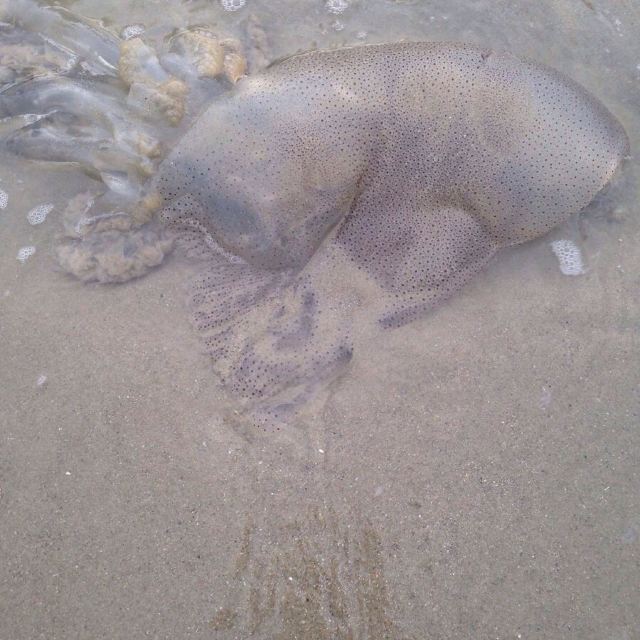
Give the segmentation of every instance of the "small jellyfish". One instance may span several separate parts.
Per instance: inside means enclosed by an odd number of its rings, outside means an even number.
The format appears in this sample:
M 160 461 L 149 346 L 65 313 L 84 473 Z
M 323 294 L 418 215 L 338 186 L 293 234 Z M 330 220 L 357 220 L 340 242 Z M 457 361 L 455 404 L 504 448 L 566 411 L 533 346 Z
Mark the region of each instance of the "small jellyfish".
M 27 216 L 27 220 L 29 224 L 35 226 L 43 223 L 48 215 L 53 209 L 54 205 L 50 203 L 41 204 L 33 208 L 28 212 Z
M 188 93 L 188 87 L 183 81 L 173 76 L 164 69 L 159 60 L 155 51 L 139 37 L 135 37 L 122 42 L 120 46 L 120 55 L 118 70 L 120 78 L 129 88 L 128 103 L 132 108 L 145 110 L 151 115 L 161 114 L 171 125 L 177 125 L 183 117 L 186 111 L 186 100 Z
M 224 59 L 225 53 L 222 45 L 212 34 L 201 31 L 192 30 L 183 32 L 176 37 L 174 43 L 174 49 L 180 53 L 195 69 L 199 77 L 204 77 L 213 78 L 221 74 L 224 69 Z

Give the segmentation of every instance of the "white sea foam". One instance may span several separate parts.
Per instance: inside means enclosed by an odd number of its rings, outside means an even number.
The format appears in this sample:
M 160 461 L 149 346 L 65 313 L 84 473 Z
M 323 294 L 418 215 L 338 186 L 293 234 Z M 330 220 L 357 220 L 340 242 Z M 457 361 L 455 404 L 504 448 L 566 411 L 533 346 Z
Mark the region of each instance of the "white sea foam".
M 340 14 L 344 12 L 348 8 L 349 4 L 347 0 L 327 0 L 325 4 L 328 11 L 333 14 Z
M 221 0 L 221 4 L 224 10 L 229 11 L 236 11 L 242 8 L 246 4 L 246 0 Z
M 121 36 L 124 40 L 128 40 L 140 36 L 145 33 L 145 25 L 138 23 L 125 26 L 121 32 Z
M 585 270 L 581 252 L 579 247 L 572 240 L 562 239 L 551 242 L 551 247 L 558 260 L 560 269 L 564 275 L 573 276 L 584 274 Z
M 26 246 L 21 248 L 18 252 L 16 257 L 21 263 L 25 263 L 27 259 L 33 255 L 36 251 L 35 246 Z
M 38 225 L 44 222 L 47 216 L 54 207 L 54 205 L 50 203 L 46 203 L 37 206 L 33 208 L 28 212 L 27 217 L 27 221 L 32 225 Z

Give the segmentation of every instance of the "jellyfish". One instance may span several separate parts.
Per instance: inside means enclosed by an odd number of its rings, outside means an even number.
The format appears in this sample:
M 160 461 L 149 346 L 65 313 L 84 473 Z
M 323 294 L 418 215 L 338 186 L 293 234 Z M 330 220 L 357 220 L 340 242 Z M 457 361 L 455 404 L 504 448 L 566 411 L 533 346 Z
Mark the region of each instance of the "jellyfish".
M 198 106 L 189 106 L 189 80 L 206 68 L 224 69 L 223 52 L 213 47 L 189 74 L 177 75 L 185 55 L 202 50 L 202 38 L 189 38 L 168 57 L 157 56 L 139 36 L 121 48 L 119 80 L 93 80 L 90 88 L 71 74 L 61 86 L 59 76 L 28 84 L 16 98 L 10 91 L 3 109 L 19 116 L 25 104 L 38 103 L 38 137 L 57 135 L 67 124 L 58 107 L 81 129 L 86 107 L 98 100 L 113 107 L 93 110 L 92 136 L 101 127 L 110 143 L 102 154 L 62 145 L 29 145 L 22 128 L 11 139 L 12 151 L 72 157 L 104 180 L 121 217 L 125 201 L 133 205 L 128 224 L 117 233 L 137 235 L 132 250 L 148 248 L 147 233 L 168 234 L 195 267 L 189 308 L 217 376 L 243 412 L 259 430 L 280 429 L 346 368 L 362 338 L 415 320 L 459 290 L 503 248 L 538 238 L 587 205 L 611 179 L 629 147 L 624 129 L 604 105 L 573 80 L 547 66 L 506 53 L 460 43 L 391 43 L 296 54 L 240 80 L 237 74 L 208 94 L 192 83 Z M 153 127 L 163 120 L 177 131 L 167 153 L 152 153 Z M 137 115 L 145 145 L 132 134 L 129 111 Z M 130 88 L 125 103 L 117 101 L 122 82 Z M 236 44 L 226 54 L 239 55 Z M 67 95 L 77 96 L 71 109 Z M 92 239 L 88 250 L 102 245 Z
M 164 160 L 152 182 L 164 203 L 159 219 L 178 234 L 190 251 L 204 257 L 193 289 L 193 317 L 225 385 L 252 405 L 264 408 L 265 420 L 277 424 L 352 357 L 354 336 L 365 322 L 381 329 L 405 325 L 450 296 L 485 266 L 499 249 L 539 237 L 587 205 L 611 178 L 629 146 L 624 130 L 604 106 L 575 82 L 548 67 L 510 55 L 463 44 L 439 43 L 394 43 L 306 53 L 289 58 L 242 82 L 235 91 L 213 102 Z

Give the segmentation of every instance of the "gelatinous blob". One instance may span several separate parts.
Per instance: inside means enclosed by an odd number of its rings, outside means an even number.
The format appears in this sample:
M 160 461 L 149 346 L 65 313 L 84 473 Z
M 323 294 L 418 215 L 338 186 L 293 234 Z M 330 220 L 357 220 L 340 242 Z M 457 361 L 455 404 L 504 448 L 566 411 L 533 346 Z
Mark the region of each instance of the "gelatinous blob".
M 458 289 L 486 264 L 498 249 L 540 236 L 589 203 L 611 177 L 629 146 L 623 128 L 604 106 L 573 81 L 542 65 L 472 46 L 444 43 L 400 43 L 303 54 L 291 57 L 238 84 L 237 91 L 212 103 L 159 168 L 153 186 L 166 201 L 160 218 L 176 232 L 182 244 L 201 261 L 193 295 L 193 316 L 225 385 L 265 424 L 277 427 L 349 360 L 353 346 L 353 326 L 393 327 L 409 322 Z
M 62 162 L 78 162 L 89 172 L 99 176 L 102 171 L 118 170 L 130 172 L 131 177 L 147 178 L 153 171 L 153 158 L 159 156 L 159 143 L 154 139 L 150 127 L 136 117 L 135 111 L 123 107 L 124 97 L 122 91 L 108 84 L 65 78 L 41 78 L 6 89 L 0 102 L 0 117 L 4 118 L 4 128 L 11 127 L 11 122 L 15 122 L 15 127 L 6 132 L 2 145 L 13 153 L 29 158 Z M 30 113 L 32 117 L 25 121 L 24 113 Z
M 170 54 L 162 56 L 161 61 L 165 67 L 175 69 L 178 76 L 186 80 L 193 90 L 195 84 L 188 74 L 183 70 L 179 70 L 175 60 L 171 56 L 177 55 L 182 64 L 187 65 L 189 69 L 194 70 L 199 80 L 219 78 L 224 75 L 228 80 L 234 83 L 246 73 L 247 63 L 242 50 L 242 44 L 235 38 L 219 38 L 210 31 L 201 29 L 191 29 L 180 32 L 170 39 L 171 47 Z
M 129 214 L 122 212 L 115 212 L 99 215 L 89 215 L 94 203 L 90 193 L 84 193 L 77 196 L 70 201 L 62 215 L 66 238 L 56 248 L 56 256 L 61 267 L 67 272 L 86 282 L 94 281 L 104 283 L 124 282 L 143 275 L 161 263 L 172 248 L 173 242 L 160 227 L 150 224 L 137 227 Z
M 0 209 L 4 209 L 7 207 L 8 203 L 8 195 L 4 190 L 0 189 Z
M 113 230 L 94 234 L 81 241 L 65 243 L 58 246 L 56 250 L 58 260 L 63 269 L 86 282 L 96 281 L 103 283 L 125 282 L 145 274 L 152 268 L 160 264 L 171 249 L 171 240 L 159 238 L 158 233 L 148 228 L 142 228 L 123 232 Z
M 224 72 L 227 79 L 234 84 L 242 77 L 246 75 L 247 67 L 247 62 L 244 56 L 240 53 L 239 48 L 233 41 L 229 41 L 224 59 Z
M 181 121 L 185 113 L 188 88 L 185 83 L 169 74 L 162 66 L 154 50 L 144 42 L 140 37 L 125 40 L 121 43 L 119 65 L 118 69 L 120 77 L 129 88 L 128 104 L 141 106 L 143 110 L 152 116 L 158 114 L 166 118 L 170 124 L 175 125 Z
M 206 28 L 186 29 L 164 42 L 158 51 L 143 40 L 144 26 L 131 25 L 123 30 L 120 38 L 96 21 L 87 21 L 62 8 L 43 6 L 32 0 L 17 0 L 7 4 L 0 2 L 0 61 L 5 67 L 0 73 L 0 144 L 3 149 L 28 159 L 79 164 L 96 182 L 94 194 L 71 201 L 64 214 L 65 239 L 56 251 L 61 267 L 85 281 L 120 282 L 141 275 L 161 262 L 173 245 L 159 226 L 148 224 L 155 204 L 154 194 L 144 194 L 143 183 L 153 174 L 164 152 L 164 142 L 169 144 L 212 97 L 244 75 L 247 66 L 238 41 L 216 36 Z M 44 221 L 43 209 L 29 213 L 29 221 L 36 225 Z
M 222 73 L 224 68 L 224 50 L 221 44 L 209 34 L 198 31 L 186 31 L 175 37 L 174 49 L 184 57 L 193 61 L 193 65 L 200 77 L 215 77 Z
M 46 67 L 50 66 L 52 61 L 60 56 L 68 60 L 67 71 L 74 67 L 79 67 L 82 72 L 92 75 L 112 75 L 117 68 L 118 52 L 118 39 L 96 21 L 87 20 L 61 7 L 43 7 L 32 0 L 11 0 L 0 6 L 0 18 L 11 26 L 14 33 L 18 30 L 34 36 L 35 40 L 39 39 L 43 46 L 42 60 Z M 20 40 L 27 45 L 23 35 Z
M 7 24 L 0 23 L 0 60 L 5 68 L 0 75 L 0 134 L 4 148 L 31 159 L 80 163 L 86 171 L 103 180 L 109 188 L 121 191 L 125 180 L 132 184 L 128 191 L 137 199 L 141 182 L 152 174 L 162 151 L 159 138 L 169 143 L 179 134 L 178 125 L 187 126 L 185 113 L 192 117 L 225 86 L 217 78 L 236 82 L 246 71 L 246 61 L 237 41 L 217 36 L 205 29 L 186 29 L 168 40 L 158 52 L 143 40 L 140 25 L 131 25 L 120 39 L 97 23 L 91 23 L 65 10 L 39 5 L 31 0 L 17 0 L 8 7 L 0 6 L 0 19 L 7 19 Z M 105 58 L 98 74 L 87 59 L 89 44 L 94 56 Z M 72 47 L 68 40 L 72 32 L 78 43 Z M 123 179 L 113 180 L 114 173 L 122 174 Z

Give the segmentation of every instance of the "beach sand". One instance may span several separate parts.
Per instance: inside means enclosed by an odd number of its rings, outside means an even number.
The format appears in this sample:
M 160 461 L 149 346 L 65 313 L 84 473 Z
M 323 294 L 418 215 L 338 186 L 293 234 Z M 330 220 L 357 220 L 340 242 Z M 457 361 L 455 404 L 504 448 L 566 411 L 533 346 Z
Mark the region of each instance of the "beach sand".
M 640 365 L 640 214 L 637 198 L 638 166 L 630 159 L 624 181 L 586 215 L 538 241 L 502 253 L 464 291 L 420 321 L 385 334 L 335 382 L 313 416 L 299 425 L 298 440 L 252 436 L 233 418 L 185 312 L 186 267 L 174 258 L 147 276 L 123 285 L 84 285 L 57 270 L 51 256 L 58 210 L 86 181 L 69 169 L 53 173 L 45 166 L 3 156 L 0 166 L 0 187 L 9 194 L 8 207 L 0 212 L 0 632 L 1 640 L 100 638 L 461 639 L 522 639 L 631 640 L 640 636 Z M 371 41 L 421 37 L 483 41 L 552 63 L 585 84 L 613 110 L 628 130 L 633 150 L 640 146 L 640 115 L 637 110 L 640 25 L 632 9 L 604 2 L 559 2 L 517 11 L 503 6 L 490 17 L 486 2 L 465 2 L 449 11 L 444 3 L 355 3 L 336 17 L 321 3 L 302 3 L 288 24 L 275 21 L 273 5 L 250 1 L 233 15 L 215 8 L 216 19 L 239 24 L 248 9 L 262 16 L 276 55 L 310 46 L 355 42 L 363 30 Z M 577 277 L 563 276 L 549 243 L 567 237 L 581 246 L 587 273 Z M 127 3 L 74 2 L 74 10 L 95 17 L 118 14 Z M 157 11 L 164 2 L 135 5 L 127 21 L 185 19 Z M 31 206 L 49 200 L 57 206 L 42 225 L 31 227 L 24 216 Z M 18 249 L 31 244 L 38 250 L 23 265 L 15 259 Z

